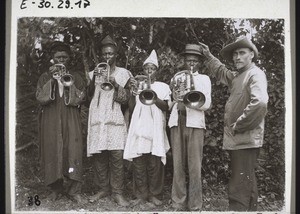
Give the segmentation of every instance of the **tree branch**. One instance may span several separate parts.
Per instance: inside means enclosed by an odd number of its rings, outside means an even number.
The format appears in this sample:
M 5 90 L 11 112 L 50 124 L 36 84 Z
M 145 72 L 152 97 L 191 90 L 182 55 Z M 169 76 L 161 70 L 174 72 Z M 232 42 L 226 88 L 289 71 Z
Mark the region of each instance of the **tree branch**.
M 192 33 L 196 39 L 199 44 L 200 42 L 197 35 L 196 34 L 192 25 L 189 19 L 187 19 L 187 21 L 189 25 L 192 32 Z

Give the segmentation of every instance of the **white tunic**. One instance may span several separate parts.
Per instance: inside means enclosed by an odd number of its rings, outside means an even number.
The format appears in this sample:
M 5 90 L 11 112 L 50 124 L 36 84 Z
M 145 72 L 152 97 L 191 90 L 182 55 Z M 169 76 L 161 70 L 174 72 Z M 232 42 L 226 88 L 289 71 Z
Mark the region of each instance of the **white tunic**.
M 198 110 L 193 109 L 185 107 L 186 111 L 186 127 L 198 128 L 202 128 L 204 129 L 206 128 L 205 123 L 205 115 L 204 111 L 208 109 L 210 107 L 211 103 L 211 83 L 210 79 L 207 75 L 199 74 L 198 72 L 194 72 L 193 74 L 195 90 L 198 91 L 202 92 L 205 96 L 205 102 L 203 106 Z M 178 113 L 177 104 L 179 103 L 175 103 L 172 109 L 168 124 L 170 128 L 176 126 L 178 126 Z
M 145 105 L 140 102 L 138 96 L 136 98 L 136 105 L 133 112 L 131 122 L 129 129 L 128 136 L 125 147 L 124 152 L 124 159 L 132 161 L 132 159 L 141 156 L 142 154 L 149 153 L 156 156 L 161 157 L 161 161 L 166 165 L 166 154 L 170 147 L 166 133 L 166 121 L 165 114 L 154 104 L 150 106 Z M 169 100 L 171 92 L 168 85 L 164 83 L 155 81 L 151 86 L 151 89 L 156 92 L 158 98 L 162 100 Z

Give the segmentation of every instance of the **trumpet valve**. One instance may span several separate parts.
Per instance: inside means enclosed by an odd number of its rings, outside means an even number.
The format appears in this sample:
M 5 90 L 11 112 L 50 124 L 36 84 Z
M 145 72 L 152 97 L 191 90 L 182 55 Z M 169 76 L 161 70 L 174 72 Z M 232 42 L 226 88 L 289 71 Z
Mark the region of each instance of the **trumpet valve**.
M 94 72 L 94 76 L 100 76 L 101 74 L 100 70 L 99 69 L 95 69 Z
M 52 76 L 54 79 L 60 79 L 61 77 L 60 72 L 54 72 Z

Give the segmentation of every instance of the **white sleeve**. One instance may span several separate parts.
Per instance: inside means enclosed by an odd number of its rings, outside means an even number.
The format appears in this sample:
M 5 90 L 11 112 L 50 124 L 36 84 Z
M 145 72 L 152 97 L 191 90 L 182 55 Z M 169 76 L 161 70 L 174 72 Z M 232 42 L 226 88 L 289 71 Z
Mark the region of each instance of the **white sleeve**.
M 131 73 L 127 70 L 125 69 L 121 69 L 123 70 L 119 71 L 115 77 L 115 81 L 122 87 L 124 88 L 126 84 L 130 78 L 131 77 Z
M 169 87 L 166 83 L 163 83 L 162 87 L 163 93 L 162 100 L 170 100 L 171 91 Z
M 202 90 L 200 90 L 205 96 L 205 101 L 204 105 L 199 109 L 203 111 L 204 111 L 210 108 L 211 104 L 211 82 L 209 77 L 205 75 L 205 81 L 202 82 L 203 85 Z

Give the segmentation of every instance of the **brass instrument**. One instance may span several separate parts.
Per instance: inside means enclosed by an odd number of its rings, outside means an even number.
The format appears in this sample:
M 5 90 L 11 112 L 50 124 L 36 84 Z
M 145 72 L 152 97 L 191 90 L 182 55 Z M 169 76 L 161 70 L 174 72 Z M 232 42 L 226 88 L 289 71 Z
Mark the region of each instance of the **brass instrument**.
M 113 89 L 113 87 L 112 82 L 111 84 L 109 80 L 110 76 L 110 67 L 108 63 L 109 62 L 103 62 L 99 63 L 96 67 L 97 68 L 94 73 L 95 76 L 101 76 L 106 74 L 107 76 L 106 80 L 101 84 L 101 88 L 106 91 L 109 91 Z
M 193 71 L 193 67 L 191 67 L 191 70 L 185 70 L 177 73 L 173 78 L 175 82 L 175 84 L 172 90 L 174 100 L 178 102 L 178 101 L 182 101 L 186 107 L 194 109 L 197 109 L 203 106 L 205 102 L 205 96 L 202 92 L 198 91 L 195 90 L 194 81 L 192 71 Z
M 135 94 L 139 95 L 139 100 L 145 105 L 151 105 L 155 103 L 157 99 L 157 95 L 151 88 L 151 73 L 148 73 L 148 75 L 139 75 L 134 78 L 137 80 L 137 84 L 133 92 Z
M 63 85 L 63 86 L 68 87 L 69 87 L 74 84 L 74 79 L 72 75 L 68 72 L 65 66 L 66 65 L 60 64 L 54 64 L 54 65 L 56 69 L 56 71 L 52 74 L 54 75 L 52 75 L 54 79 L 56 79 L 60 80 Z
M 56 70 L 55 73 L 54 71 L 52 75 L 54 79 L 61 79 L 61 76 L 66 73 L 66 67 L 62 64 L 54 64 Z

